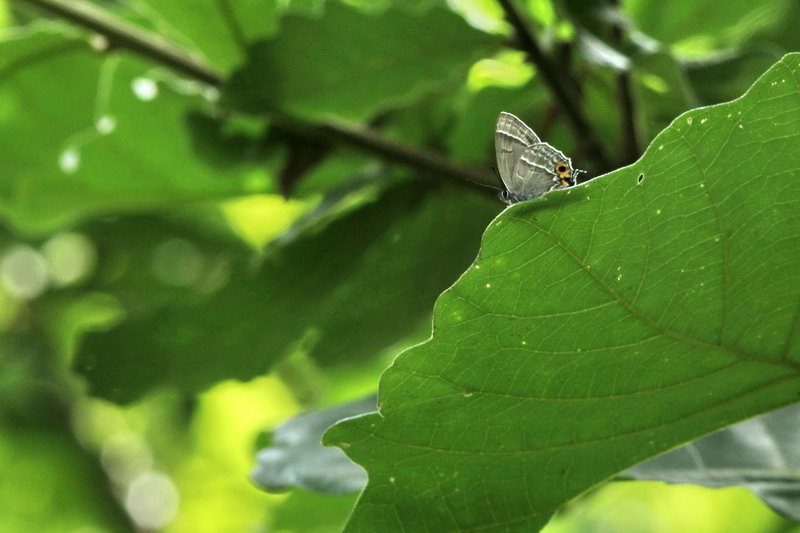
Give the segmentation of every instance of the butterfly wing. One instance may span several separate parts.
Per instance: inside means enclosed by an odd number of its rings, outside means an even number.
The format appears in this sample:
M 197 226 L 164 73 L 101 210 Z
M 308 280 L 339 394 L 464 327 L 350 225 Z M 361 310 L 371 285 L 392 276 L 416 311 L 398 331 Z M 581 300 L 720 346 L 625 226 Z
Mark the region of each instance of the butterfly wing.
M 565 187 L 556 169 L 560 165 L 566 165 L 571 173 L 572 169 L 571 161 L 563 153 L 546 143 L 536 143 L 525 148 L 516 162 L 512 171 L 510 182 L 507 186 L 510 193 L 515 201 L 523 201 L 539 197 L 553 189 Z
M 514 167 L 524 150 L 529 146 L 541 141 L 531 128 L 511 113 L 501 112 L 496 125 L 495 143 L 498 171 L 503 182 L 507 189 L 512 190 L 512 175 Z

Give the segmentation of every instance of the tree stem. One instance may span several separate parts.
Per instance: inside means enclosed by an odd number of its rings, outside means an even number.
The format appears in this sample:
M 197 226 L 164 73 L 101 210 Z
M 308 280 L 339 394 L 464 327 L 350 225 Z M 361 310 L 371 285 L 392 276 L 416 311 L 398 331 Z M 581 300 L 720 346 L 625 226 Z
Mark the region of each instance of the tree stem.
M 559 71 L 553 63 L 545 54 L 539 45 L 529 26 L 514 5 L 512 0 L 498 0 L 506 15 L 507 20 L 513 27 L 521 46 L 527 54 L 530 61 L 534 64 L 565 115 L 575 135 L 582 143 L 588 155 L 593 161 L 598 170 L 602 172 L 611 170 L 611 165 L 598 138 L 583 111 L 580 99 L 568 81 L 568 76 Z
M 636 117 L 636 105 L 630 73 L 626 71 L 620 71 L 617 75 L 617 92 L 619 105 L 622 136 L 622 164 L 630 164 L 639 158 L 641 154 L 641 139 Z M 624 36 L 624 29 L 622 23 L 616 19 L 611 25 L 612 38 L 619 47 L 623 44 Z M 611 4 L 616 10 L 619 6 L 619 0 L 611 0 Z

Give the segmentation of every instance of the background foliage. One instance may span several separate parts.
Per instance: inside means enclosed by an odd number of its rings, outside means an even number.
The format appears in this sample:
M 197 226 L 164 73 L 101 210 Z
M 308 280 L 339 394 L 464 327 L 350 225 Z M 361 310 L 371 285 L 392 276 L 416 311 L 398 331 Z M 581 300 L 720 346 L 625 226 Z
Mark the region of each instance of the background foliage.
M 375 414 L 339 425 L 326 436 L 366 467 L 372 479 L 350 522 L 351 530 L 446 529 L 544 527 L 549 531 L 789 531 L 795 526 L 742 489 L 715 490 L 648 483 L 597 484 L 638 462 L 729 424 L 796 401 L 800 180 L 798 58 L 798 4 L 789 0 L 719 3 L 631 1 L 408 1 L 143 0 L 79 2 L 8 0 L 0 4 L 4 32 L 0 44 L 0 343 L 0 528 L 4 531 L 245 531 L 331 531 L 343 527 L 357 497 L 326 495 L 295 489 L 281 496 L 261 493 L 247 480 L 255 451 L 269 443 L 271 429 L 302 409 L 333 405 L 371 393 L 398 352 L 427 338 L 438 295 L 435 338 L 401 355 L 382 377 L 380 418 Z M 619 168 L 588 185 L 503 211 L 493 192 L 493 127 L 499 110 L 517 114 L 594 178 Z

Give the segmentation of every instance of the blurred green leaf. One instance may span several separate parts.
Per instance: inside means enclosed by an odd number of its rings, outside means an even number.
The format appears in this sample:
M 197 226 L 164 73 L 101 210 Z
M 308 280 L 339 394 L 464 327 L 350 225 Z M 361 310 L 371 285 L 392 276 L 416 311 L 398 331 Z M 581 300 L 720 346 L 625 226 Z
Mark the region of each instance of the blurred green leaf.
M 547 114 L 547 108 L 551 103 L 541 83 L 535 78 L 534 82 L 518 88 L 487 87 L 467 96 L 462 106 L 470 111 L 459 114 L 450 134 L 446 137 L 448 151 L 456 158 L 474 163 L 491 161 L 494 166 L 494 136 L 486 134 L 494 131 L 499 111 L 507 111 L 527 119 L 539 133 L 549 139 L 550 130 L 539 126 L 544 126 L 543 116 Z
M 278 6 L 278 0 L 138 0 L 142 4 L 146 5 L 156 27 L 160 28 L 176 41 L 198 51 L 212 64 L 224 72 L 228 72 L 246 59 L 246 47 L 254 40 L 265 37 L 275 29 Z
M 507 209 L 486 231 L 480 256 L 471 269 L 436 302 L 434 338 L 400 355 L 381 378 L 380 413 L 347 420 L 328 431 L 325 442 L 338 445 L 369 472 L 369 482 L 349 523 L 348 531 L 540 529 L 559 506 L 584 491 L 636 463 L 733 422 L 797 401 L 800 379 L 798 336 L 800 216 L 800 54 L 791 54 L 774 66 L 738 101 L 685 113 L 654 140 L 644 157 L 635 164 L 579 187 Z
M 171 88 L 170 76 L 156 73 L 146 63 L 123 56 L 103 56 L 92 50 L 87 42 L 62 31 L 42 28 L 13 34 L 0 43 L 0 145 L 6 147 L 0 160 L 0 215 L 22 230 L 33 232 L 51 231 L 98 214 L 133 212 L 194 202 L 220 199 L 254 190 L 267 190 L 269 186 L 263 172 L 253 168 L 252 145 L 208 142 L 202 155 L 197 152 L 199 132 L 189 132 L 187 114 L 211 107 L 202 96 L 202 86 L 182 85 L 190 94 L 182 94 Z
M 307 533 L 328 533 L 341 530 L 346 522 L 357 497 L 356 495 L 342 495 L 338 496 L 322 495 L 297 489 L 292 492 L 287 499 L 276 511 L 273 517 L 268 521 L 269 527 L 268 531 Z
M 128 315 L 109 331 L 91 333 L 82 342 L 75 365 L 88 378 L 92 394 L 122 402 L 130 401 L 156 386 L 170 384 L 192 392 L 226 378 L 248 379 L 262 373 L 300 341 L 313 357 L 325 363 L 356 362 L 415 332 L 428 315 L 434 300 L 473 259 L 480 233 L 500 206 L 497 202 L 447 189 L 428 195 L 417 186 L 393 187 L 380 201 L 360 207 L 323 227 L 309 227 L 288 243 L 272 248 L 260 268 L 253 268 L 242 247 L 183 225 L 167 224 L 155 218 L 132 218 L 98 226 L 91 232 L 96 238 L 103 268 L 96 289 L 112 293 L 120 300 Z
M 63 376 L 60 368 L 53 364 L 56 356 L 43 350 L 41 339 L 33 335 L 17 335 L 5 332 L 0 339 L 0 473 L 0 531 L 25 531 L 58 532 L 92 528 L 124 532 L 133 530 L 133 525 L 118 499 L 106 489 L 107 478 L 97 457 L 78 442 L 72 432 L 68 398 L 63 389 Z
M 759 49 L 733 52 L 698 61 L 689 61 L 684 63 L 685 72 L 694 92 L 697 96 L 699 104 L 710 105 L 731 99 L 744 92 L 758 75 L 779 59 L 781 54 L 777 54 L 774 50 Z
M 689 80 L 683 64 L 670 54 L 665 52 L 654 52 L 637 57 L 632 75 L 635 82 L 635 92 L 640 108 L 639 119 L 643 140 L 649 143 L 656 135 L 670 124 L 676 116 L 692 108 L 701 105 Z M 742 94 L 740 90 L 735 96 Z M 720 103 L 719 99 L 712 103 Z M 759 73 L 765 72 L 763 68 Z
M 747 0 L 732 0 L 725 3 L 724 9 L 720 9 L 720 4 L 712 0 L 680 0 L 669 2 L 661 2 L 657 0 L 630 0 L 624 3 L 624 10 L 631 18 L 637 29 L 665 43 L 673 44 L 683 40 L 692 40 L 696 50 L 706 53 L 711 50 L 740 44 L 758 32 L 777 24 L 787 12 L 794 0 L 769 0 L 758 2 Z
M 347 281 L 328 291 L 310 292 L 308 297 L 315 299 L 314 310 L 307 314 L 306 322 L 317 334 L 311 355 L 322 363 L 354 362 L 372 356 L 380 350 L 415 331 L 428 320 L 436 297 L 452 283 L 474 258 L 482 232 L 502 206 L 496 199 L 461 191 L 444 188 L 423 198 L 414 199 L 401 189 L 391 191 L 390 204 L 398 204 L 403 214 L 392 213 L 395 207 L 376 205 L 372 216 L 389 220 L 354 219 L 354 223 L 385 228 L 369 247 L 355 253 L 354 261 L 348 268 Z M 332 246 L 339 246 L 353 238 L 343 234 L 332 241 Z M 328 263 L 327 258 L 319 255 L 316 264 Z M 365 233 L 365 227 L 361 226 L 356 232 Z
M 225 91 L 225 101 L 234 107 L 255 113 L 276 111 L 312 119 L 337 117 L 352 120 L 363 120 L 380 111 L 412 102 L 458 75 L 465 75 L 471 63 L 499 45 L 498 38 L 473 29 L 460 17 L 445 9 L 432 9 L 423 16 L 396 9 L 370 14 L 332 2 L 327 4 L 322 18 L 312 18 L 294 15 L 283 18 L 279 35 L 251 46 L 249 62 L 234 73 Z

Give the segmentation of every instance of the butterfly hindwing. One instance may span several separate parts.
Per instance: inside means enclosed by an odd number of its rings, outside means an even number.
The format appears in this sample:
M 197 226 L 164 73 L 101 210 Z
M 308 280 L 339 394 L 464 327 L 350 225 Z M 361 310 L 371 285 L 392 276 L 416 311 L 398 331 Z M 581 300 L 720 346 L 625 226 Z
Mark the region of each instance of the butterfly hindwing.
M 527 147 L 522 153 L 514 166 L 512 173 L 510 192 L 520 200 L 524 200 L 538 197 L 562 185 L 555 168 L 560 162 L 569 161 L 563 153 L 546 143 L 539 143 Z

